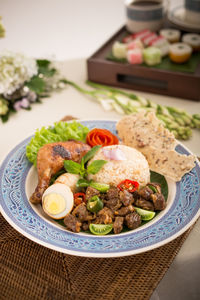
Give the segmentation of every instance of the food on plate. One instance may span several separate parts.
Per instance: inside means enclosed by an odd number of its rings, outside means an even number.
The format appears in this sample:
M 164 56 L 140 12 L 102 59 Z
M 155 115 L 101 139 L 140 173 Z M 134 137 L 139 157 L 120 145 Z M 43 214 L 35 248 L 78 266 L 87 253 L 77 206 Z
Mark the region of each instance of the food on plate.
M 176 141 L 172 133 L 163 127 L 152 112 L 146 113 L 141 113 L 125 117 L 117 123 L 117 129 L 122 142 L 108 130 L 97 128 L 88 131 L 86 142 L 90 142 L 90 145 L 75 140 L 63 142 L 47 143 L 38 150 L 37 155 L 38 184 L 34 193 L 30 198 L 31 203 L 40 203 L 45 213 L 53 219 L 61 219 L 61 223 L 69 230 L 75 233 L 82 232 L 89 232 L 96 235 L 103 235 L 111 233 L 118 234 L 124 231 L 135 229 L 154 218 L 158 212 L 165 209 L 168 192 L 166 180 L 159 174 L 152 176 L 153 172 L 150 173 L 150 169 L 173 179 L 177 181 L 194 166 L 195 157 L 180 154 L 175 151 Z M 96 133 L 95 138 L 101 145 L 91 144 L 91 133 Z M 117 144 L 108 144 L 116 140 Z M 157 177 L 158 183 L 152 179 Z
M 164 28 L 166 29 L 161 29 L 160 31 L 160 35 L 164 37 L 164 38 L 168 40 L 169 43 L 175 43 L 179 42 L 181 34 L 180 30 L 169 28 Z
M 182 154 L 177 153 L 175 150 L 163 150 L 155 148 L 151 146 L 147 147 L 146 146 L 142 152 L 144 154 L 148 161 L 151 170 L 152 170 L 170 178 L 175 181 L 180 181 L 182 177 L 192 169 L 195 167 L 195 156 L 193 155 L 189 155 L 189 156 Z
M 55 123 L 54 126 L 50 126 L 47 128 L 43 127 L 39 130 L 37 130 L 34 136 L 30 141 L 26 148 L 26 155 L 29 161 L 35 165 L 36 166 L 38 150 L 44 145 L 48 143 L 52 143 L 56 142 L 65 141 L 73 139 L 85 142 L 87 133 L 89 132 L 89 129 L 85 126 L 84 126 L 80 123 L 75 121 L 70 123 L 60 121 Z
M 101 224 L 90 224 L 89 228 L 92 233 L 96 235 L 104 235 L 110 233 L 113 228 L 113 224 L 105 224 L 107 225 Z
M 127 44 L 127 48 L 128 50 L 137 49 L 141 49 L 141 51 L 144 47 L 143 48 L 143 43 L 139 40 L 134 40 L 132 41 Z
M 183 63 L 188 61 L 192 53 L 192 49 L 188 44 L 182 43 L 175 43 L 171 45 L 170 44 L 169 52 L 169 56 L 172 61 L 176 63 Z
M 180 154 L 175 151 L 175 147 L 177 143 L 172 133 L 170 133 L 168 129 L 164 128 L 153 112 L 146 113 L 142 112 L 138 114 L 133 114 L 125 117 L 120 120 L 117 124 L 117 128 L 118 134 L 124 144 L 128 146 L 132 147 L 140 151 L 146 158 L 148 162 L 150 169 L 161 174 L 170 178 L 175 181 L 181 180 L 182 176 L 190 171 L 195 165 L 195 156 L 193 155 L 185 156 L 187 155 Z
M 128 50 L 127 53 L 127 59 L 130 64 L 141 64 L 143 61 L 143 57 L 142 50 L 135 48 L 137 49 Z
M 151 220 L 156 215 L 155 211 L 163 210 L 166 206 L 166 203 L 159 184 L 157 183 L 149 183 L 140 189 L 138 188 L 131 192 L 128 188 L 121 190 L 116 186 L 112 185 L 106 193 L 102 193 L 91 187 L 87 187 L 85 192 L 87 196 L 87 204 L 83 202 L 73 208 L 70 214 L 65 217 L 64 222 L 67 228 L 68 229 L 74 232 L 86 231 L 90 230 L 91 233 L 99 235 L 103 235 L 107 234 L 113 230 L 114 234 L 119 234 L 124 228 L 135 229 L 141 226 L 142 220 L 147 221 Z M 154 185 L 156 190 L 157 191 L 150 189 L 148 185 Z
M 45 213 L 49 215 L 51 218 L 56 219 L 63 219 L 66 215 L 72 211 L 74 204 L 74 199 L 73 194 L 71 190 L 66 184 L 60 183 L 54 183 L 46 189 L 42 197 L 42 206 Z
M 119 136 L 122 140 L 122 142 L 128 146 L 130 146 L 140 150 L 146 146 L 153 145 L 157 148 L 162 149 L 172 149 L 176 146 L 177 142 L 173 134 L 166 129 L 156 117 L 153 112 L 141 112 L 136 114 L 132 114 L 124 117 L 119 120 L 116 126 Z
M 159 48 L 155 47 L 148 47 L 143 50 L 143 57 L 144 61 L 147 65 L 152 66 L 159 64 L 161 61 L 161 50 Z
M 121 43 L 118 41 L 117 41 L 113 44 L 112 51 L 113 55 L 117 58 L 119 59 L 123 59 L 126 58 L 127 52 L 127 45 L 125 43 Z
M 147 161 L 141 152 L 137 151 L 137 150 L 127 146 L 123 145 L 112 145 L 114 146 L 109 146 L 102 148 L 100 148 L 88 165 L 89 165 L 95 160 L 106 160 L 107 162 L 100 170 L 97 174 L 89 174 L 89 179 L 94 181 L 116 186 L 122 181 L 128 178 L 128 179 L 136 181 L 141 185 L 147 184 L 150 180 L 150 172 L 149 167 Z
M 90 146 L 80 141 L 68 141 L 64 142 L 61 142 L 46 144 L 40 148 L 37 154 L 37 166 L 38 180 L 38 184 L 34 192 L 30 198 L 31 203 L 40 203 L 42 199 L 42 195 L 49 185 L 52 176 L 56 174 L 57 172 L 63 168 L 64 164 L 64 160 L 68 159 L 76 162 L 80 162 L 82 157 L 90 150 Z
M 182 42 L 189 45 L 191 48 L 192 46 L 193 51 L 200 51 L 200 36 L 199 34 L 191 33 L 187 33 L 182 36 Z
M 61 175 L 55 180 L 55 183 L 61 183 L 66 185 L 70 188 L 73 193 L 75 192 L 77 187 L 76 188 L 76 184 L 80 177 L 81 176 L 77 174 L 65 173 Z
M 119 142 L 118 138 L 113 134 L 109 131 L 105 129 L 95 128 L 88 132 L 88 133 L 86 137 L 86 140 L 88 144 L 92 147 L 96 146 L 97 145 L 107 146 L 110 145 L 118 144 Z

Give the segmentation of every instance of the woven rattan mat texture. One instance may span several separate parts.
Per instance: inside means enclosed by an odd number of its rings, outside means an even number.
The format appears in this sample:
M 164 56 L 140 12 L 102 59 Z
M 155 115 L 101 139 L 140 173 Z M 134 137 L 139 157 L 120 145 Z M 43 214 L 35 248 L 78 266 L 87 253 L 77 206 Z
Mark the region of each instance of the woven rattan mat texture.
M 93 300 L 142 300 L 149 299 L 152 293 L 167 270 L 190 232 L 191 228 L 179 237 L 167 244 L 161 247 L 151 251 L 137 255 L 117 258 L 91 258 L 79 257 L 63 254 L 46 248 L 35 243 L 23 236 L 10 226 L 4 218 L 0 214 L 0 300 L 15 300 L 33 300 L 84 300 L 88 299 Z

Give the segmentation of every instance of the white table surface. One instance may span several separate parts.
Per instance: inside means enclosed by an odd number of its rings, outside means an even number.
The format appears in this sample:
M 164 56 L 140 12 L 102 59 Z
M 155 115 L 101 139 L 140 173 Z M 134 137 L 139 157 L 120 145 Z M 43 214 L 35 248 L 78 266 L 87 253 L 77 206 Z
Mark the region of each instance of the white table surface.
M 64 76 L 83 85 L 87 77 L 86 60 L 92 53 L 124 24 L 125 20 L 124 1 L 120 0 L 86 0 L 82 1 L 62 0 L 18 0 L 14 1 L 8 0 L 0 0 L 0 14 L 3 18 L 3 23 L 6 28 L 6 38 L 0 40 L 0 51 L 6 49 L 22 52 L 30 56 L 37 57 L 53 58 L 57 60 L 57 65 Z M 51 98 L 43 100 L 43 104 L 34 104 L 31 111 L 21 111 L 11 117 L 7 123 L 0 125 L 1 146 L 0 151 L 0 161 L 20 141 L 33 134 L 36 129 L 44 125 L 49 125 L 67 115 L 73 115 L 83 119 L 119 119 L 120 115 L 115 112 L 106 112 L 96 103 L 80 94 L 70 87 L 58 94 L 54 94 Z M 150 300 L 171 300 L 200 299 L 200 272 L 200 220 L 186 241 L 152 296 Z M 163 96 L 137 92 L 138 95 L 144 96 L 158 103 L 174 106 L 185 109 L 191 113 L 200 113 L 200 102 L 196 102 Z M 200 132 L 195 130 L 192 139 L 183 143 L 200 157 Z

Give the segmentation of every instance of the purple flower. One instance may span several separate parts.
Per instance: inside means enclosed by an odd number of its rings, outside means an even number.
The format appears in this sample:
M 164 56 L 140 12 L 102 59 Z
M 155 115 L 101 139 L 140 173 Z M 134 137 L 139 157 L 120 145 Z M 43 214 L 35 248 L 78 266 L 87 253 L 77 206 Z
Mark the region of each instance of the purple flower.
M 31 105 L 30 104 L 27 98 L 22 98 L 22 100 L 20 102 L 22 108 L 27 108 Z
M 21 103 L 20 102 L 22 101 L 18 101 L 14 103 L 14 108 L 17 112 L 18 111 L 21 109 Z
M 27 98 L 23 98 L 19 101 L 16 101 L 14 104 L 14 108 L 17 112 L 18 111 L 22 108 L 27 108 L 31 105 L 30 104 Z

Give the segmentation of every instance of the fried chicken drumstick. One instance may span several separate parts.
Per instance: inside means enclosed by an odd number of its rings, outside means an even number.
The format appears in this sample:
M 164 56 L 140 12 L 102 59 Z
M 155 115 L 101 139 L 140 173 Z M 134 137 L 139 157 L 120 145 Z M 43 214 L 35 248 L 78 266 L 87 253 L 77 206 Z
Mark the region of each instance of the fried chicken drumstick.
M 37 156 L 37 164 L 38 180 L 38 184 L 34 192 L 30 198 L 30 201 L 35 204 L 41 203 L 43 193 L 48 187 L 50 183 L 51 177 L 57 173 L 57 172 L 63 168 L 64 164 L 64 160 L 72 160 L 79 163 L 84 155 L 91 149 L 89 145 L 79 141 L 74 141 L 70 141 L 51 143 L 45 145 L 39 149 Z

